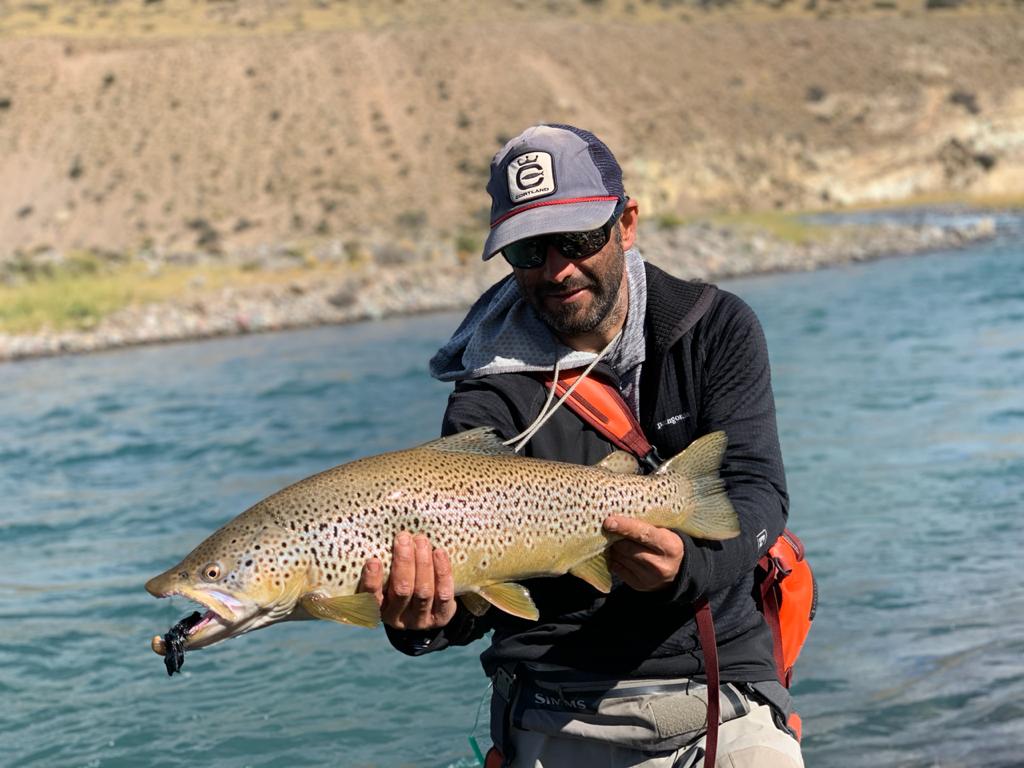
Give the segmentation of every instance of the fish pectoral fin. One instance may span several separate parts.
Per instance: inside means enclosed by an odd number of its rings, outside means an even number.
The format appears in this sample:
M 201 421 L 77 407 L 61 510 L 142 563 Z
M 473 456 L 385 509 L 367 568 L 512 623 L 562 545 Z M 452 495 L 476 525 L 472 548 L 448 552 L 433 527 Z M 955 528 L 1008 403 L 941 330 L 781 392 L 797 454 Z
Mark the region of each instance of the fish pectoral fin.
M 640 468 L 636 458 L 631 454 L 620 450 L 613 452 L 593 466 L 618 474 L 639 474 Z
M 459 594 L 459 598 L 468 610 L 475 616 L 482 616 L 489 610 L 490 604 L 487 600 L 477 593 L 469 592 L 467 593 Z
M 487 455 L 514 455 L 514 451 L 510 446 L 506 445 L 492 427 L 479 427 L 425 443 L 419 448 L 446 452 L 469 453 Z
M 480 596 L 500 610 L 515 616 L 529 620 L 536 621 L 539 617 L 539 613 L 528 590 L 522 585 L 512 582 L 489 585 L 479 588 L 478 592 Z
M 380 624 L 380 610 L 375 595 L 367 592 L 333 597 L 325 597 L 314 593 L 303 598 L 301 602 L 304 609 L 315 618 L 371 628 Z
M 602 593 L 609 593 L 612 586 L 612 576 L 608 563 L 607 550 L 602 550 L 601 552 L 569 569 L 570 574 L 581 579 Z

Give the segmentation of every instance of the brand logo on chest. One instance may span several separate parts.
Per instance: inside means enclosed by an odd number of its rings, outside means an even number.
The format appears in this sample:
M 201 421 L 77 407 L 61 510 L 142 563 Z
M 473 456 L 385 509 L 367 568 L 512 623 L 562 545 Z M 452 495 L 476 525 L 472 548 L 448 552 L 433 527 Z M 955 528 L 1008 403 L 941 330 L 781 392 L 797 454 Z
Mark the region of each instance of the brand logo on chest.
M 656 423 L 656 430 L 660 431 L 664 428 L 680 423 L 689 418 L 689 413 L 679 413 Z

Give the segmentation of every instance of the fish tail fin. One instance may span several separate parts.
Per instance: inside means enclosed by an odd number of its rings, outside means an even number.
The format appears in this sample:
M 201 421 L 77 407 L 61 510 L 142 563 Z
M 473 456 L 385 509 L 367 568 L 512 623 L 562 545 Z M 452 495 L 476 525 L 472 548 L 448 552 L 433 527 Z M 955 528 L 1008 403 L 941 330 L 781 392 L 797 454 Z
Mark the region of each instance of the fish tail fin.
M 675 508 L 681 511 L 681 519 L 671 526 L 697 538 L 719 540 L 736 537 L 740 532 L 738 518 L 725 490 L 725 485 L 719 473 L 727 442 L 726 433 L 718 431 L 699 438 L 657 470 L 657 474 L 674 476 L 680 479 L 680 496 Z

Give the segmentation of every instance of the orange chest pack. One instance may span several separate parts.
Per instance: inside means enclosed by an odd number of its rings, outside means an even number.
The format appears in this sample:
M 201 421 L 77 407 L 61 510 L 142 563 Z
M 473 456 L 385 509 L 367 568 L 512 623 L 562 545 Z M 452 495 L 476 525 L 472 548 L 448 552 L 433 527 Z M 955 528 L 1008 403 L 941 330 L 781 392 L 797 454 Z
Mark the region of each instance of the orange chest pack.
M 755 581 L 754 597 L 772 633 L 776 669 L 779 682 L 788 688 L 793 680 L 793 668 L 803 646 L 816 611 L 817 589 L 813 574 L 807 561 L 803 543 L 787 528 L 759 561 Z M 585 377 L 579 381 L 579 371 L 561 372 L 557 382 L 555 395 L 560 397 L 575 384 L 565 403 L 581 418 L 619 448 L 635 455 L 647 469 L 655 468 L 659 462 L 656 451 L 646 438 L 636 418 L 615 387 L 597 378 Z M 717 667 L 717 655 L 714 648 L 704 647 L 704 651 L 710 679 L 712 663 Z M 705 647 L 705 632 L 710 632 L 710 643 L 713 647 L 713 627 L 701 631 L 701 644 Z M 789 725 L 799 733 L 800 723 L 795 714 Z M 542 378 L 549 389 L 553 378 L 548 374 Z M 698 625 L 700 629 L 702 616 L 698 611 Z M 709 612 L 705 621 L 711 624 Z M 713 672 L 717 682 L 717 669 Z

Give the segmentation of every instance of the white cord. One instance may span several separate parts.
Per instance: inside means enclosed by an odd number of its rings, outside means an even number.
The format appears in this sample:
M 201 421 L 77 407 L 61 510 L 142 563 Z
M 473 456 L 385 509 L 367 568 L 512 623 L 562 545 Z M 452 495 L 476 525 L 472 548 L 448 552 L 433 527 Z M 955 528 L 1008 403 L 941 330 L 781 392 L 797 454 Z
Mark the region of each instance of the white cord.
M 547 399 L 534 422 L 518 435 L 504 442 L 503 445 L 512 445 L 514 452 L 519 452 L 549 419 L 573 392 L 576 388 L 606 354 L 621 336 L 622 331 L 620 330 L 585 369 L 577 379 L 555 403 L 551 405 L 557 387 L 560 370 L 560 361 L 555 361 L 554 376 Z

